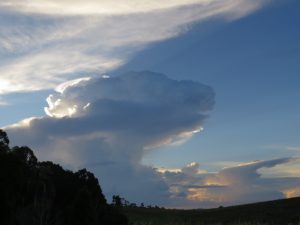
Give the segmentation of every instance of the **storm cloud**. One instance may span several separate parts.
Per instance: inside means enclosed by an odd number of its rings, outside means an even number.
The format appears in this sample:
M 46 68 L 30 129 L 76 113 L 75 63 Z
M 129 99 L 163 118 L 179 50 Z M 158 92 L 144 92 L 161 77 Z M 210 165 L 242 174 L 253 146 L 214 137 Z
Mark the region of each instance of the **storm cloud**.
M 290 166 L 298 167 L 299 158 L 284 158 L 261 161 L 247 162 L 222 168 L 218 171 L 204 171 L 199 163 L 193 162 L 184 167 L 171 170 L 167 169 L 155 168 L 142 164 L 142 160 L 147 153 L 161 146 L 176 143 L 181 143 L 197 133 L 203 130 L 204 124 L 215 104 L 215 94 L 211 87 L 197 82 L 185 80 L 179 81 L 171 79 L 164 75 L 148 71 L 142 72 L 128 72 L 120 76 L 110 77 L 106 75 L 95 77 L 85 77 L 63 83 L 56 88 L 56 92 L 50 95 L 47 99 L 48 104 L 45 108 L 46 115 L 39 118 L 29 118 L 5 128 L 10 136 L 13 145 L 27 145 L 33 148 L 40 160 L 51 160 L 71 169 L 87 168 L 96 174 L 108 199 L 114 194 L 118 194 L 132 202 L 151 204 L 157 204 L 170 207 L 211 207 L 291 197 L 299 195 L 300 178 L 294 174 L 287 174 Z M 285 175 L 281 177 L 273 176 L 279 173 L 277 168 L 288 168 L 280 173 Z
M 108 196 L 118 193 L 132 201 L 158 201 L 153 203 L 159 204 L 166 201 L 169 197 L 169 188 L 155 169 L 140 164 L 145 154 L 159 146 L 185 140 L 203 129 L 204 122 L 214 105 L 214 93 L 211 87 L 192 81 L 178 81 L 170 79 L 164 75 L 146 71 L 144 72 L 130 72 L 117 77 L 104 76 L 96 78 L 84 78 L 70 81 L 59 86 L 56 93 L 49 96 L 47 100 L 49 105 L 45 109 L 47 116 L 40 118 L 31 118 L 6 128 L 14 145 L 28 145 L 35 149 L 39 158 L 43 160 L 52 160 L 71 168 L 87 167 L 97 174 L 105 191 Z

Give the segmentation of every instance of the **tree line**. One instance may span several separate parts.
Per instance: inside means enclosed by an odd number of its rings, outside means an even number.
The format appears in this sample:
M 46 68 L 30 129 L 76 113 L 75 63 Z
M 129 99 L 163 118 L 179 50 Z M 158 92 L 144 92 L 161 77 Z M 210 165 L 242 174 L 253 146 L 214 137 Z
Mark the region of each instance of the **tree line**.
M 121 197 L 118 195 L 113 195 L 112 198 L 112 205 L 118 207 L 136 208 L 146 208 L 153 209 L 151 208 L 160 209 L 165 209 L 164 207 L 160 207 L 156 205 L 148 205 L 146 207 L 144 203 L 140 203 L 140 205 L 135 204 L 137 203 L 132 203 L 125 199 L 126 198 Z
M 118 208 L 108 204 L 103 194 L 97 178 L 90 172 L 85 169 L 74 172 L 64 169 L 59 165 L 49 161 L 45 162 L 39 162 L 31 149 L 25 146 L 10 148 L 9 141 L 6 132 L 0 129 L 0 224 L 3 225 L 128 225 L 127 219 Z

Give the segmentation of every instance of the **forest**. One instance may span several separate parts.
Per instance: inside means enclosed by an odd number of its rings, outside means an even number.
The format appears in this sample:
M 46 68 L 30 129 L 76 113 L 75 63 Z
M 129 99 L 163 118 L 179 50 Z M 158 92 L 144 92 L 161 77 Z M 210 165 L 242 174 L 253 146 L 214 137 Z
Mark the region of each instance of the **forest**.
M 93 174 L 85 169 L 74 172 L 63 169 L 60 165 L 55 164 L 52 162 L 39 162 L 31 149 L 27 147 L 9 147 L 9 140 L 5 131 L 0 130 L 0 224 L 3 225 L 100 225 L 128 225 L 127 218 L 120 212 L 118 208 L 108 204 L 103 194 L 97 179 Z

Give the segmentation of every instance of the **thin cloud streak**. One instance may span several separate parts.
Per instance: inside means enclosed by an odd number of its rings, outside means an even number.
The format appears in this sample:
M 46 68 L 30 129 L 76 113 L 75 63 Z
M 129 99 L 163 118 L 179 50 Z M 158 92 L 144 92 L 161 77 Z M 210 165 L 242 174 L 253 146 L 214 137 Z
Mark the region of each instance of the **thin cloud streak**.
M 172 8 L 180 7 L 190 5 L 199 5 L 205 7 L 214 4 L 222 4 L 222 1 L 214 0 L 177 0 L 159 1 L 155 0 L 151 1 L 143 0 L 113 0 L 115 1 L 99 0 L 71 0 L 73 1 L 65 0 L 58 1 L 52 0 L 42 0 L 38 2 L 30 1 L 11 0 L 4 3 L 0 3 L 0 6 L 10 9 L 28 13 L 46 14 L 53 15 L 85 15 L 104 14 L 113 15 L 139 13 L 145 13 L 154 11 L 159 10 L 166 10 Z M 229 0 L 227 4 L 237 4 L 243 0 Z

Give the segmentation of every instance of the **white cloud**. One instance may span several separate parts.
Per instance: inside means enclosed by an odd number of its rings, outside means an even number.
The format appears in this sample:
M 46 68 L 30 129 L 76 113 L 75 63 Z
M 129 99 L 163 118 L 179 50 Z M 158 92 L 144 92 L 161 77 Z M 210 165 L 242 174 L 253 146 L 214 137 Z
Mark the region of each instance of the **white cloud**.
M 24 59 L 17 60 L 10 64 L 0 67 L 0 72 L 2 75 L 0 79 L 0 94 L 22 91 L 35 91 L 54 88 L 59 83 L 64 82 L 67 76 L 72 76 L 77 72 L 77 77 L 82 73 L 89 73 L 90 68 L 102 68 L 102 70 L 114 66 L 119 65 L 120 61 L 111 59 L 108 62 L 106 58 L 101 60 L 100 55 L 97 59 L 78 52 L 68 52 L 61 54 L 61 52 L 47 52 L 36 54 L 26 56 Z
M 141 13 L 139 12 L 145 13 L 158 10 L 162 10 L 189 5 L 195 5 L 208 6 L 214 4 L 222 4 L 222 1 L 216 0 L 165 0 L 161 1 L 153 0 L 152 1 L 146 0 L 114 0 L 110 1 L 106 0 L 63 0 L 59 1 L 51 0 L 29 1 L 11 0 L 4 3 L 0 3 L 0 6 L 10 9 L 10 8 L 28 13 L 48 14 L 53 15 L 79 15 L 102 14 L 107 14 L 111 15 L 118 14 Z M 229 0 L 227 4 L 238 4 L 244 1 L 241 0 Z
M 182 173 L 190 175 L 194 175 L 198 173 L 199 167 L 199 163 L 195 162 L 193 162 L 189 164 L 185 167 L 181 169 Z
M 267 1 L 261 0 L 250 1 L 242 0 L 218 1 L 220 0 L 150 1 L 80 1 L 72 0 L 56 1 L 52 0 L 36 1 L 28 1 L 12 0 L 0 4 L 0 75 L 0 94 L 19 91 L 32 91 L 52 88 L 64 81 L 92 74 L 99 74 L 104 73 L 125 63 L 131 56 L 151 43 L 174 37 L 186 31 L 192 23 L 204 21 L 213 18 L 223 18 L 227 20 L 237 19 L 261 7 Z

